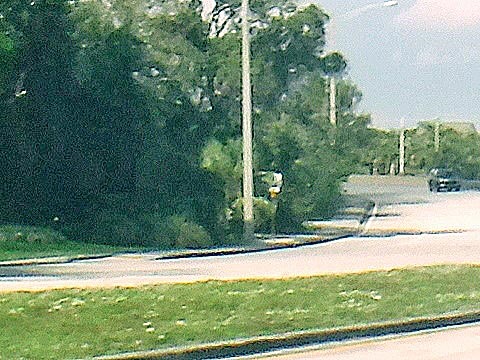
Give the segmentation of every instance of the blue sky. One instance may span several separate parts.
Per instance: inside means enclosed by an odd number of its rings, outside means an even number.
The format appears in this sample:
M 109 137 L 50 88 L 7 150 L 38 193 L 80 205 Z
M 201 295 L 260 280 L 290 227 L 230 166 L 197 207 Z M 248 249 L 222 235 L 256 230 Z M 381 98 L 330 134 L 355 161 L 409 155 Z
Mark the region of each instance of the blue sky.
M 399 5 L 389 8 L 369 6 L 376 1 L 368 0 L 347 1 L 343 0 L 299 0 L 300 3 L 317 3 L 333 18 L 328 27 L 328 40 L 330 45 L 344 53 L 350 63 L 349 76 L 360 88 L 365 95 L 357 111 L 371 112 L 374 126 L 389 128 L 400 126 L 402 118 L 406 126 L 414 126 L 418 121 L 438 118 L 445 121 L 472 121 L 480 130 L 480 0 L 399 0 Z

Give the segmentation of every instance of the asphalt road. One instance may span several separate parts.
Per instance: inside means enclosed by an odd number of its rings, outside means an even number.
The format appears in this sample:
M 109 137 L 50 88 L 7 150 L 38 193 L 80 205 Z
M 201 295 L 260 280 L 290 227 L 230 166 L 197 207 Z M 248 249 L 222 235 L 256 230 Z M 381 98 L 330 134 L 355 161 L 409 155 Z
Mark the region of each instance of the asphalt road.
M 422 203 L 429 202 L 434 202 L 436 197 L 428 191 L 427 182 L 427 178 L 423 176 L 406 176 L 402 177 L 388 176 L 372 176 L 356 175 L 350 177 L 347 183 L 344 184 L 344 189 L 347 195 L 355 197 L 362 197 L 374 200 L 380 206 L 395 204 Z
M 375 178 L 367 185 L 353 183 L 354 190 L 350 189 L 350 193 L 358 195 L 364 194 L 376 196 L 379 206 L 374 217 L 367 223 L 366 234 L 389 234 L 397 232 L 405 235 L 387 236 L 355 237 L 318 245 L 258 253 L 213 257 L 166 260 L 157 260 L 156 254 L 136 255 L 125 255 L 65 264 L 0 267 L 0 291 L 37 290 L 67 287 L 91 287 L 134 286 L 145 284 L 189 282 L 215 279 L 226 280 L 253 278 L 278 278 L 324 274 L 357 272 L 413 266 L 436 264 L 471 263 L 480 264 L 480 223 L 477 218 L 480 207 L 480 192 L 468 192 L 429 194 L 423 181 L 416 179 L 408 186 L 397 179 L 387 178 Z M 394 201 L 387 201 L 393 198 L 387 194 L 395 194 Z
M 377 190 L 364 186 L 360 177 L 347 184 L 348 193 L 368 196 L 370 191 L 378 204 L 377 216 L 366 225 L 366 232 L 372 234 L 386 233 L 394 231 L 401 233 L 428 232 L 448 232 L 444 234 L 396 236 L 389 239 L 389 246 L 384 248 L 389 264 L 393 265 L 390 250 L 398 251 L 398 259 L 407 257 L 412 260 L 423 261 L 429 258 L 432 263 L 436 263 L 446 252 L 464 252 L 459 249 L 466 245 L 472 256 L 462 258 L 466 261 L 479 264 L 480 250 L 479 194 L 475 192 L 447 193 L 433 194 L 426 192 L 424 182 L 417 179 L 408 179 L 409 185 L 396 184 L 396 179 L 375 178 L 371 183 Z M 264 356 L 270 360 L 307 360 L 311 359 L 334 360 L 381 360 L 388 359 L 397 360 L 401 359 L 418 360 L 472 360 L 480 358 L 480 325 L 475 325 L 421 334 L 402 336 L 387 340 L 381 339 L 359 343 L 337 345 L 314 350 L 303 350 L 275 356 Z M 390 242 L 400 240 L 402 245 L 391 247 Z M 404 245 L 407 238 L 410 242 L 410 250 Z M 424 241 L 427 236 L 428 242 Z
M 315 359 L 328 360 L 407 360 L 475 360 L 480 358 L 480 326 L 470 326 L 422 334 L 403 336 L 387 340 L 383 339 L 375 341 L 371 341 L 304 352 L 279 355 L 265 356 L 264 359 L 269 360 L 311 360 Z
M 441 193 L 435 194 L 429 193 L 423 180 L 416 178 L 402 179 L 383 177 L 365 179 L 359 176 L 346 185 L 346 192 L 353 197 L 373 198 L 376 202 L 375 214 L 365 226 L 365 235 L 311 246 L 257 253 L 226 256 L 169 260 L 157 260 L 158 255 L 154 254 L 117 256 L 109 258 L 76 262 L 67 264 L 0 267 L 0 292 L 51 289 L 55 288 L 133 286 L 147 284 L 189 282 L 213 279 L 226 280 L 252 278 L 278 278 L 336 273 L 346 273 L 424 265 L 465 263 L 480 264 L 480 223 L 478 214 L 480 207 L 480 192 Z M 274 357 L 269 358 L 278 360 L 297 359 L 373 360 L 378 359 L 441 360 L 471 360 L 480 358 L 480 326 L 473 326 L 458 329 L 381 341 L 374 341 Z

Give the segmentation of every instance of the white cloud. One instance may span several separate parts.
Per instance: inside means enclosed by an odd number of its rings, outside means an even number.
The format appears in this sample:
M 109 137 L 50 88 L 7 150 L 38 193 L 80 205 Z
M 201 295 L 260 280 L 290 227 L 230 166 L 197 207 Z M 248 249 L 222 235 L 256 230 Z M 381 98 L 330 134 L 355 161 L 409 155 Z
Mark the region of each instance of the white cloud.
M 400 23 L 413 27 L 419 27 L 424 29 L 447 30 L 460 30 L 477 26 L 480 26 L 480 0 L 416 0 L 413 6 L 412 6 L 398 16 L 397 19 Z

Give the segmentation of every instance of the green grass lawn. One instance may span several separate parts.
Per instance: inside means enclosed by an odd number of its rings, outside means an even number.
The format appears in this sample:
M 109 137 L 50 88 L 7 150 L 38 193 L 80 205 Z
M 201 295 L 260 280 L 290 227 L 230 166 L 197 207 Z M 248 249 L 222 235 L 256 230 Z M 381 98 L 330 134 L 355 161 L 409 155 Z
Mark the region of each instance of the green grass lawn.
M 402 320 L 419 317 L 480 310 L 480 266 L 437 266 L 392 271 L 281 280 L 218 282 L 153 286 L 129 289 L 91 290 L 63 290 L 34 293 L 20 293 L 0 294 L 0 359 L 69 359 L 90 357 L 96 355 L 196 344 L 294 331 L 331 328 L 392 320 Z
M 0 261 L 14 260 L 39 257 L 88 255 L 101 254 L 108 254 L 113 252 L 130 250 L 125 248 L 103 245 L 70 241 L 59 233 L 49 228 L 12 225 L 0 226 Z

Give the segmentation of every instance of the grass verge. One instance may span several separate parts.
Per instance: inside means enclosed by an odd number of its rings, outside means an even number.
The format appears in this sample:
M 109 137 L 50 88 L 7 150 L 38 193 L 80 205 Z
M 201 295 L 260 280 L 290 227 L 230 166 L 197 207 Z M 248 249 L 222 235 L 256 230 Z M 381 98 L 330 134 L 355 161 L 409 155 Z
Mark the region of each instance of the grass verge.
M 2 328 L 0 335 L 0 359 L 74 359 L 139 350 L 157 349 L 287 332 L 338 327 L 471 311 L 480 310 L 480 283 L 474 280 L 480 277 L 480 266 L 437 266 L 356 274 L 278 280 L 219 282 L 215 281 L 202 283 L 152 286 L 127 289 L 93 290 L 61 290 L 36 293 L 22 293 L 0 294 L 0 321 Z
M 33 227 L 29 226 L 8 225 L 4 226 L 0 226 L 0 261 L 6 261 L 33 258 L 60 256 L 92 255 L 99 254 L 107 254 L 118 251 L 125 251 L 130 249 L 103 245 L 76 242 L 67 240 L 63 235 L 49 228 Z

